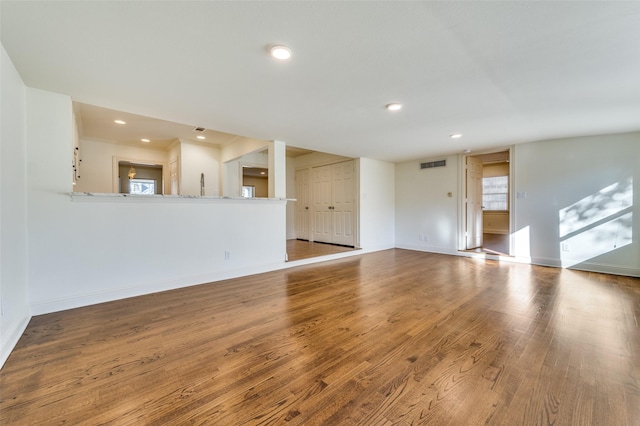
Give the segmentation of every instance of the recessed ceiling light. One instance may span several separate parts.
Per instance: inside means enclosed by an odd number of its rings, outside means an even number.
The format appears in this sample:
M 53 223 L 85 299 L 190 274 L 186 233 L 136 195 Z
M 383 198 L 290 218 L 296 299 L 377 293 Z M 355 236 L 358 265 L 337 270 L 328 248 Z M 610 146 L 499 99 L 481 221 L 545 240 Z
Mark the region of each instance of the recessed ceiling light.
M 263 171 L 259 173 L 262 175 L 265 175 L 267 173 Z
M 116 119 L 118 120 L 114 120 L 114 123 L 123 125 L 127 123 L 126 122 L 122 120 Z
M 461 138 L 464 135 L 460 134 L 452 134 L 449 136 L 453 139 Z
M 142 137 L 141 141 L 147 143 L 151 142 L 150 141 L 149 139 L 143 138 Z
M 197 139 L 203 140 L 206 139 L 205 136 L 199 135 L 198 134 Z
M 292 53 L 291 49 L 286 46 L 282 45 L 277 45 L 270 48 L 270 52 L 271 56 L 277 59 L 283 60 L 287 60 L 291 57 Z
M 402 109 L 402 104 L 398 103 L 390 103 L 386 105 L 386 108 L 391 111 L 396 111 Z

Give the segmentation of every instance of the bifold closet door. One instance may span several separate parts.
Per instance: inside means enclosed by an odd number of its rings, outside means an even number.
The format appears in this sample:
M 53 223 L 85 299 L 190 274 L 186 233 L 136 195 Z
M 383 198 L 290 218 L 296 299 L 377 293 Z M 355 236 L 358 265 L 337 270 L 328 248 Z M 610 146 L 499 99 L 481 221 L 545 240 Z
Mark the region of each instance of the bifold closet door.
M 340 163 L 326 166 L 312 168 L 313 180 L 313 241 L 323 242 L 353 246 L 355 242 L 354 222 L 355 212 L 355 192 L 354 169 L 353 161 Z

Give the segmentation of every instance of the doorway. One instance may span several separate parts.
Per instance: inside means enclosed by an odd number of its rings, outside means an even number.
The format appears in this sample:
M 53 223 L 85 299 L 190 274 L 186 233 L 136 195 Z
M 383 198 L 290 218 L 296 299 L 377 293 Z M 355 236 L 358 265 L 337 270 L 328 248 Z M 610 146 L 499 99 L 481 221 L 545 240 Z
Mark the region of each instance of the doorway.
M 268 168 L 242 165 L 242 186 L 241 195 L 245 198 L 252 198 L 256 197 L 261 198 L 268 198 Z
M 464 156 L 462 170 L 463 176 L 462 221 L 461 250 L 476 252 L 482 252 L 497 255 L 511 255 L 510 238 L 513 220 L 512 188 L 513 164 L 511 160 L 511 149 L 499 151 Z

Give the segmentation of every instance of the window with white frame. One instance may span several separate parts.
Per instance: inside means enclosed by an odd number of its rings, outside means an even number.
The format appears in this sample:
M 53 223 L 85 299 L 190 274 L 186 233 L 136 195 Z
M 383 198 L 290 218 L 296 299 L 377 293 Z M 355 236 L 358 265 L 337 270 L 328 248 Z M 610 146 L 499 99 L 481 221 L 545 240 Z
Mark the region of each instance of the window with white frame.
M 508 205 L 509 176 L 497 176 L 495 177 L 487 177 L 483 178 L 483 209 L 490 211 L 508 211 Z
M 156 193 L 155 190 L 156 181 L 148 179 L 130 179 L 130 194 L 137 194 L 152 195 Z

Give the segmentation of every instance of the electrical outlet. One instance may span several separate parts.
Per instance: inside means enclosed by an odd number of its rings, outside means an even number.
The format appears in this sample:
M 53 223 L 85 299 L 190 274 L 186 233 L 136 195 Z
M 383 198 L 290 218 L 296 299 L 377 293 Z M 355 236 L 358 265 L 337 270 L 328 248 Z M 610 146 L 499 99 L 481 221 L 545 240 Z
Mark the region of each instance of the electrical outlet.
M 225 250 L 224 255 L 225 260 L 230 260 L 231 255 L 230 252 L 231 251 Z
M 561 243 L 561 250 L 566 252 L 570 251 L 569 248 L 569 244 L 565 242 Z

